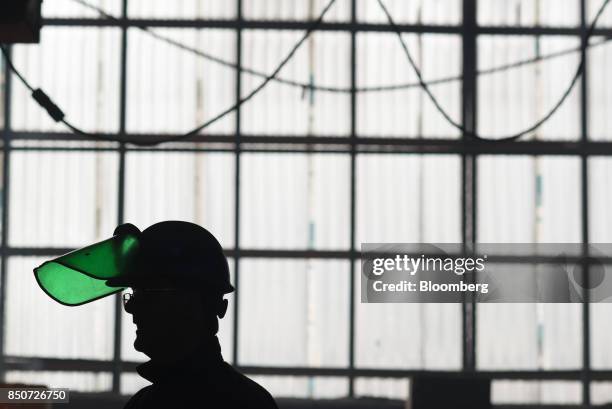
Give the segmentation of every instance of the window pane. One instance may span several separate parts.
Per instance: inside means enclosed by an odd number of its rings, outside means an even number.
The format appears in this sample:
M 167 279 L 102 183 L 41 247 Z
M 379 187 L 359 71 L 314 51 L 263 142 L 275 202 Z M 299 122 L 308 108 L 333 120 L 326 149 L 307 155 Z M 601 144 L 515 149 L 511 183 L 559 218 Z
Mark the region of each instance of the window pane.
M 478 241 L 484 243 L 581 243 L 581 194 L 580 159 L 571 157 L 546 157 L 504 156 L 481 156 L 478 161 L 478 235 Z
M 128 13 L 131 18 L 179 19 L 231 19 L 236 17 L 236 0 L 185 0 L 177 1 L 155 0 L 130 0 L 129 3 Z
M 62 17 L 63 18 L 67 17 L 76 18 L 80 17 L 95 18 L 102 18 L 99 13 L 92 9 L 83 5 L 76 1 L 72 0 L 53 0 L 49 1 L 42 1 L 42 14 L 44 18 Z M 88 0 L 87 3 L 93 6 L 101 9 L 106 13 L 114 16 L 119 17 L 121 12 L 121 0 Z
M 401 90 L 366 92 L 357 93 L 357 128 L 360 136 L 377 137 L 428 137 L 457 138 L 460 132 L 447 123 L 421 88 L 415 85 Z M 357 87 L 385 86 L 399 84 L 418 84 L 418 79 L 408 60 L 396 35 L 384 33 L 368 33 L 358 35 L 357 64 Z M 451 77 L 461 78 L 461 38 L 457 36 L 427 34 L 422 36 L 418 35 L 404 35 L 403 37 L 413 58 L 420 69 L 425 82 Z M 449 81 L 439 84 L 432 85 L 430 89 L 445 110 L 456 122 L 461 122 L 461 81 Z
M 346 93 L 334 93 L 319 91 L 312 93 L 305 92 L 303 88 L 272 81 L 252 99 L 242 107 L 241 120 L 242 131 L 246 134 L 283 135 L 304 135 L 347 136 L 350 132 L 350 96 Z M 281 78 L 305 84 L 313 83 L 324 86 L 350 87 L 350 36 L 345 33 L 322 32 L 314 34 L 299 49 L 279 74 Z M 243 65 L 267 75 L 273 72 L 303 35 L 301 31 L 246 30 L 243 35 Z M 243 74 L 241 96 L 246 96 L 263 82 L 263 78 L 249 74 Z
M 596 14 L 601 7 L 605 2 L 602 0 L 585 0 L 587 9 L 587 21 L 589 25 L 592 22 Z M 597 24 L 597 28 L 610 27 L 612 24 L 612 13 L 604 12 L 601 16 Z
M 334 377 L 308 377 L 286 376 L 249 376 L 255 381 L 261 385 L 271 393 L 275 398 L 284 397 L 318 399 L 328 399 L 339 398 L 348 396 L 348 380 L 344 378 Z M 308 405 L 308 403 L 303 404 Z
M 113 352 L 114 312 L 114 295 L 75 308 L 62 305 L 50 298 L 37 284 L 32 271 L 47 259 L 30 257 L 11 257 L 8 261 L 6 320 L 6 329 L 5 338 L 7 355 L 65 358 L 111 359 Z
M 588 194 L 589 212 L 589 241 L 592 243 L 608 243 L 612 242 L 612 212 L 609 211 L 612 207 L 612 179 L 610 175 L 612 171 L 612 158 L 604 157 L 591 157 L 588 161 L 589 190 Z
M 612 205 L 612 181 L 609 176 L 612 169 L 612 160 L 605 157 L 593 157 L 588 160 L 589 190 L 589 238 L 591 243 L 610 243 L 612 239 L 612 218 L 609 210 Z M 609 323 L 612 312 L 612 304 L 604 303 L 590 304 L 591 318 L 590 330 L 591 334 L 591 364 L 594 369 L 607 369 L 612 368 L 612 353 L 610 346 L 612 339 L 612 330 Z M 602 399 L 607 399 L 610 393 L 609 383 L 593 383 L 592 387 L 593 401 L 603 403 Z
M 235 160 L 233 154 L 217 153 L 190 153 L 132 152 L 127 154 L 126 165 L 126 220 L 143 229 L 155 223 L 166 220 L 181 220 L 194 222 L 210 230 L 226 249 L 234 246 L 234 186 Z
M 414 1 L 394 0 L 384 0 L 384 3 L 396 23 L 415 24 L 429 24 L 452 25 L 460 24 L 462 20 L 462 4 L 461 0 L 418 0 Z M 358 19 L 365 22 L 374 23 L 382 23 L 387 24 L 388 20 L 376 1 L 364 0 L 357 0 Z
M 245 19 L 266 20 L 316 20 L 330 0 L 296 1 L 274 0 L 242 0 L 243 16 Z M 325 21 L 345 21 L 350 19 L 351 11 L 351 0 L 336 0 L 332 7 L 328 11 L 325 16 Z
M 117 224 L 117 182 L 118 156 L 114 153 L 72 152 L 39 152 L 15 151 L 11 157 L 11 181 L 10 206 L 11 228 L 9 234 L 10 244 L 16 246 L 83 247 L 111 236 Z
M 350 167 L 348 154 L 344 156 L 327 154 L 312 155 L 298 154 L 243 154 L 241 161 L 241 246 L 246 248 L 337 249 L 347 248 L 349 244 L 350 224 Z
M 591 398 L 591 403 L 595 405 L 605 404 L 612 402 L 612 382 L 591 382 L 590 386 Z
M 137 29 L 130 29 L 129 34 L 127 88 L 127 128 L 129 132 L 148 133 L 184 133 L 191 130 L 231 107 L 235 104 L 235 72 L 231 69 L 159 40 Z M 235 34 L 232 30 L 194 29 L 154 29 L 155 33 L 163 36 L 231 63 L 235 63 Z M 231 113 L 201 132 L 231 134 L 235 129 L 235 114 Z
M 361 267 L 358 263 L 355 274 L 355 313 L 356 317 L 355 352 L 356 367 L 373 368 L 423 369 L 432 370 L 460 370 L 462 363 L 462 308 L 460 304 L 443 304 L 415 303 L 411 304 L 393 303 L 360 303 L 360 281 Z M 375 383 L 369 384 L 373 393 L 387 393 Z M 393 385 L 399 381 L 391 381 Z
M 363 242 L 414 243 L 461 243 L 461 192 L 460 188 L 461 166 L 459 157 L 432 155 L 423 156 L 413 155 L 390 155 L 369 154 L 357 156 L 357 229 L 355 246 L 360 246 Z
M 565 55 L 522 66 L 500 71 L 493 74 L 483 74 L 478 77 L 478 132 L 485 137 L 509 136 L 530 127 L 547 114 L 559 100 L 569 85 L 579 65 L 579 52 Z M 537 38 L 525 36 L 481 36 L 478 40 L 478 70 L 485 70 L 510 64 L 527 59 L 579 47 L 580 39 L 566 36 Z M 556 113 L 544 124 L 533 133 L 538 139 L 553 140 L 577 140 L 580 135 L 580 80 L 567 99 Z
M 532 303 L 530 304 L 479 304 L 477 308 L 477 342 L 477 361 L 478 369 L 485 370 L 552 369 L 579 369 L 582 364 L 582 304 L 540 304 Z
M 0 129 L 4 130 L 5 126 L 5 111 L 6 89 L 6 63 L 3 57 L 0 61 Z
M 87 131 L 114 132 L 118 130 L 119 113 L 120 29 L 69 28 L 47 27 L 41 31 L 41 42 L 37 46 L 19 45 L 14 47 L 13 56 L 14 64 L 22 74 L 34 87 L 43 89 L 66 114 L 66 119 L 74 125 Z M 32 98 L 29 91 L 13 75 L 13 85 L 11 93 L 13 128 L 20 130 L 62 131 L 66 133 L 66 126 L 55 123 L 49 116 Z
M 580 24 L 580 0 L 479 0 L 477 5 L 478 15 L 478 24 L 482 25 L 503 26 L 576 26 Z
M 609 79 L 607 74 L 612 66 L 612 47 L 609 39 L 605 39 L 601 37 L 596 37 L 591 40 L 591 44 L 596 44 L 589 48 L 588 53 L 588 104 L 589 138 L 593 140 L 610 140 L 612 132 L 612 122 L 610 119 L 610 112 L 612 108 L 612 83 Z M 603 13 L 602 18 L 608 14 L 612 13 Z
M 69 372 L 43 371 L 8 371 L 6 374 L 6 381 L 10 383 L 42 384 L 52 388 L 67 388 L 72 391 L 85 392 L 99 392 L 110 391 L 112 387 L 112 374 L 108 373 Z M 76 399 L 70 396 L 70 402 L 73 403 Z
M 409 395 L 409 379 L 375 378 L 356 378 L 355 383 L 355 393 L 357 396 L 385 398 L 390 399 L 398 399 L 403 401 L 407 399 Z
M 608 369 L 612 368 L 612 352 L 610 348 L 612 340 L 612 330 L 610 324 L 610 318 L 612 314 L 612 304 L 606 303 L 589 303 L 590 313 L 590 331 L 591 335 L 590 344 L 591 366 L 596 369 Z
M 518 381 L 494 380 L 491 385 L 491 399 L 493 404 L 558 404 L 562 405 L 577 404 L 581 403 L 582 399 L 582 387 L 580 382 L 558 381 Z
M 241 261 L 239 290 L 239 319 L 240 323 L 239 340 L 239 364 L 273 366 L 277 365 L 322 367 L 329 366 L 344 366 L 348 364 L 348 292 L 348 263 L 343 261 L 313 260 L 269 260 L 250 259 Z

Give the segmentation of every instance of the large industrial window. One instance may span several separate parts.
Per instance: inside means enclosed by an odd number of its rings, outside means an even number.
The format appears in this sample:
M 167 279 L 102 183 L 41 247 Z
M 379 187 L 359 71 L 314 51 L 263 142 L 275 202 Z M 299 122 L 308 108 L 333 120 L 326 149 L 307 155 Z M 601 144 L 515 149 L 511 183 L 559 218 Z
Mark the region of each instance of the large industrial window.
M 150 147 L 80 138 L 52 121 L 30 98 L 26 88 L 2 64 L 2 219 L 0 316 L 3 320 L 1 367 L 6 380 L 42 383 L 81 390 L 131 393 L 145 384 L 133 370 L 146 357 L 133 351 L 133 327 L 116 296 L 73 309 L 52 303 L 33 282 L 32 270 L 41 260 L 109 236 L 118 223 L 129 221 L 142 228 L 167 218 L 194 221 L 210 229 L 227 249 L 236 289 L 220 331 L 224 357 L 278 396 L 329 397 L 370 395 L 403 398 L 408 394 L 407 377 L 418 371 L 478 371 L 492 379 L 494 404 L 600 403 L 612 399 L 612 383 L 602 381 L 612 375 L 612 308 L 605 304 L 361 304 L 359 298 L 359 251 L 361 242 L 612 242 L 612 159 L 611 85 L 608 75 L 612 58 L 612 10 L 603 15 L 588 50 L 585 73 L 560 110 L 543 126 L 518 142 L 478 143 L 449 125 L 421 89 L 396 36 L 375 0 L 337 0 L 323 21 L 278 76 L 255 97 L 190 140 Z M 12 46 L 12 61 L 28 80 L 52 96 L 75 125 L 99 135 L 127 139 L 182 134 L 233 105 L 268 76 L 318 16 L 328 1 L 234 0 L 45 0 L 41 45 Z M 548 112 L 567 87 L 579 62 L 586 29 L 603 0 L 384 0 L 432 91 L 455 121 L 490 137 L 507 135 L 528 127 Z

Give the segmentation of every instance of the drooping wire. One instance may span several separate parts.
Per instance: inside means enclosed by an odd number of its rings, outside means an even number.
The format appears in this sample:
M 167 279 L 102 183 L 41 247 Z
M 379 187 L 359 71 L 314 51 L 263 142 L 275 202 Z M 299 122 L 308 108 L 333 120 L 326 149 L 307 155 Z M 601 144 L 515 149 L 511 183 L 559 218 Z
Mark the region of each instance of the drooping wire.
M 551 117 L 559 108 L 568 96 L 584 69 L 584 51 L 587 47 L 605 44 L 611 38 L 605 38 L 600 42 L 590 45 L 588 43 L 600 16 L 609 2 L 605 0 L 589 28 L 584 43 L 578 49 L 569 49 L 480 71 L 477 74 L 488 74 L 568 54 L 577 51 L 583 51 L 580 65 L 569 87 L 555 106 L 546 116 L 527 129 L 517 134 L 501 138 L 486 138 L 467 130 L 460 124 L 453 121 L 430 91 L 428 86 L 463 79 L 459 77 L 448 77 L 427 82 L 423 80 L 421 73 L 409 52 L 398 28 L 382 1 L 378 0 L 390 23 L 398 36 L 404 50 L 419 80 L 415 83 L 359 88 L 355 90 L 361 92 L 387 90 L 414 87 L 422 87 L 436 107 L 449 123 L 467 135 L 480 140 L 489 141 L 515 140 L 539 127 Z M 107 141 L 132 143 L 136 145 L 148 146 L 166 142 L 182 140 L 190 137 L 224 117 L 252 98 L 271 81 L 280 81 L 306 89 L 319 90 L 334 92 L 350 92 L 350 89 L 327 87 L 320 87 L 313 84 L 304 84 L 294 81 L 279 79 L 277 75 L 309 36 L 320 24 L 324 16 L 336 0 L 331 0 L 319 17 L 306 32 L 303 38 L 299 41 L 271 75 L 267 75 L 261 84 L 245 97 L 240 99 L 237 104 L 222 112 L 206 122 L 185 134 L 169 138 L 162 138 L 152 141 L 130 141 L 86 132 L 73 125 L 64 118 L 64 114 L 42 90 L 33 88 L 14 66 L 6 49 L 2 46 L 2 51 L 10 69 L 32 93 L 33 98 L 58 122 L 62 122 L 76 134 Z M 240 68 L 233 64 L 207 54 L 200 54 L 206 58 L 213 59 L 218 62 L 255 75 L 264 76 L 264 74 L 245 68 Z M 117 19 L 94 6 L 86 3 L 82 0 L 74 0 L 88 7 L 92 7 L 103 15 L 115 19 Z M 173 40 L 161 36 L 160 40 L 168 40 L 189 51 L 195 50 Z M 138 27 L 154 35 L 159 35 L 143 27 Z
M 41 89 L 34 89 L 13 65 L 8 52 L 4 46 L 2 46 L 2 52 L 7 62 L 10 69 L 32 93 L 33 98 L 44 108 L 55 121 L 63 123 L 76 134 L 99 140 L 130 143 L 140 146 L 151 146 L 167 142 L 173 142 L 189 138 L 196 135 L 201 131 L 234 111 L 258 94 L 268 83 L 274 79 L 295 54 L 300 47 L 319 26 L 323 20 L 325 16 L 336 0 L 330 0 L 324 8 L 317 19 L 312 23 L 298 42 L 293 47 L 272 73 L 246 96 L 239 99 L 237 103 L 211 118 L 202 124 L 184 134 L 170 137 L 164 137 L 147 141 L 119 139 L 86 132 L 73 125 L 65 119 L 65 115 Z
M 596 15 L 588 29 L 580 48 L 581 52 L 581 59 L 575 74 L 572 79 L 568 87 L 558 101 L 548 113 L 525 130 L 519 132 L 508 136 L 498 137 L 484 137 L 466 128 L 461 124 L 453 120 L 445 110 L 424 81 L 420 70 L 413 58 L 410 52 L 399 28 L 382 0 L 377 0 L 389 23 L 400 41 L 403 50 L 408 60 L 418 79 L 420 86 L 434 105 L 436 109 L 444 118 L 449 124 L 460 131 L 465 135 L 478 140 L 495 142 L 516 140 L 527 134 L 532 132 L 550 119 L 558 110 L 569 96 L 577 81 L 584 72 L 586 53 L 586 45 L 593 33 L 597 23 L 601 15 L 610 1 L 611 0 L 604 0 Z
M 266 78 L 267 74 L 248 67 L 240 67 L 236 64 L 163 35 L 144 25 L 134 25 L 139 29 L 154 38 L 187 52 L 229 68 L 261 78 Z M 582 50 L 580 46 L 567 49 L 509 63 L 490 68 L 477 71 L 477 75 L 497 73 L 542 61 L 568 55 Z M 273 81 L 283 84 L 309 90 L 349 94 L 353 91 L 348 87 L 341 87 L 317 85 L 309 82 L 302 82 L 279 77 L 275 77 Z M 354 91 L 358 93 L 392 91 L 414 88 L 422 86 L 419 82 L 410 82 L 397 84 L 356 87 Z M 71 0 L 84 7 L 96 12 L 105 18 L 120 23 L 120 19 L 108 13 L 101 8 L 89 3 L 85 0 Z M 462 76 L 448 76 L 426 81 L 427 86 L 436 85 L 462 80 Z M 602 45 L 610 41 L 612 37 L 607 37 L 592 44 L 587 44 L 587 47 L 594 47 Z

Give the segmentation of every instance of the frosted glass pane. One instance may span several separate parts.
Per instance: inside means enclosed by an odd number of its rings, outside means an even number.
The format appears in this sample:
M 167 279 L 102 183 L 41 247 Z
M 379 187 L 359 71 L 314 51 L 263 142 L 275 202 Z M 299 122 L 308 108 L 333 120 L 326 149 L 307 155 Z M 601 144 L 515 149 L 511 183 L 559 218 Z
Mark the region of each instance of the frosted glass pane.
M 477 310 L 477 367 L 482 370 L 531 369 L 579 369 L 582 364 L 582 305 L 578 304 L 479 304 Z
M 110 391 L 112 387 L 112 375 L 109 373 L 68 372 L 34 371 L 8 371 L 6 374 L 6 381 L 11 383 L 42 384 L 52 388 L 67 388 L 72 391 L 85 392 L 97 392 Z
M 96 18 L 102 18 L 99 13 L 73 0 L 51 0 L 42 2 L 42 14 L 44 18 L 62 17 L 63 18 L 68 17 L 75 18 L 79 17 Z M 120 16 L 121 10 L 121 0 L 88 0 L 87 3 L 93 6 L 101 9 L 106 13 L 117 17 Z
M 608 369 L 612 368 L 612 351 L 609 349 L 612 341 L 612 329 L 609 324 L 611 313 L 612 315 L 612 304 L 604 303 L 593 303 L 589 305 L 591 314 L 590 319 L 590 324 L 591 340 L 590 344 L 591 352 L 591 367 L 598 369 Z
M 357 305 L 356 363 L 359 367 L 426 369 L 460 369 L 461 363 L 461 305 L 455 304 L 361 304 Z
M 383 2 L 396 23 L 421 24 L 436 24 L 453 25 L 460 24 L 462 20 L 462 4 L 461 0 L 418 0 L 414 1 L 396 0 L 384 0 Z M 357 0 L 357 5 L 358 19 L 365 22 L 376 23 L 388 23 L 386 16 L 380 7 L 377 1 L 365 0 Z
M 5 72 L 6 72 L 5 60 L 3 57 L 0 61 L 0 129 L 4 129 L 5 125 L 5 98 L 6 92 L 5 88 L 6 80 Z
M 360 282 L 361 266 L 357 263 L 355 275 L 355 312 L 356 316 L 355 359 L 356 367 L 373 368 L 422 369 L 435 370 L 457 370 L 461 368 L 462 344 L 462 309 L 460 304 L 418 304 L 384 303 L 376 304 L 360 302 Z M 373 383 L 373 391 L 379 390 Z
M 127 154 L 126 165 L 126 204 L 125 219 L 143 229 L 157 222 L 168 220 L 181 220 L 193 222 L 207 228 L 220 242 L 224 248 L 231 248 L 234 244 L 234 188 L 235 160 L 233 154 L 217 153 L 163 153 L 140 152 Z
M 242 131 L 246 134 L 258 134 L 346 136 L 350 133 L 350 96 L 345 93 L 340 94 L 318 91 L 312 94 L 299 87 L 272 82 L 242 107 L 241 118 Z M 278 77 L 307 84 L 313 81 L 316 85 L 342 87 L 346 88 L 350 86 L 350 36 L 346 33 L 319 32 L 313 35 L 304 43 L 278 75 Z M 243 65 L 263 73 L 271 74 L 304 34 L 299 31 L 246 30 L 243 35 Z M 249 74 L 243 74 L 241 96 L 246 96 L 263 82 L 262 78 Z
M 236 17 L 236 0 L 185 0 L 177 1 L 155 0 L 130 0 L 128 3 L 128 13 L 130 17 L 135 18 L 177 19 L 231 19 Z
M 114 295 L 77 307 L 70 307 L 59 304 L 46 295 L 36 282 L 32 270 L 43 262 L 44 258 L 22 257 L 11 257 L 8 261 L 6 318 L 6 328 L 5 339 L 7 355 L 50 357 L 55 358 L 74 358 L 111 359 L 113 353 Z
M 585 0 L 587 9 L 587 21 L 589 25 L 592 22 L 597 12 L 603 4 L 605 0 Z M 597 24 L 597 28 L 608 27 L 612 26 L 612 15 L 609 11 L 605 11 L 601 16 Z
M 184 133 L 191 130 L 231 107 L 235 104 L 235 72 L 231 69 L 198 56 L 161 41 L 137 29 L 131 29 L 129 35 L 127 85 L 127 129 L 132 132 L 147 133 Z M 235 33 L 229 30 L 155 29 L 158 34 L 229 62 L 235 62 Z M 235 114 L 232 113 L 205 129 L 202 133 L 233 133 L 235 128 Z
M 499 26 L 576 26 L 580 24 L 580 0 L 479 0 L 477 5 L 478 15 L 478 24 L 482 25 Z
M 579 243 L 581 239 L 581 195 L 580 162 L 578 158 L 564 157 L 484 156 L 478 159 L 478 230 L 477 237 L 479 242 L 488 243 L 534 243 Z
M 272 394 L 274 398 L 283 397 L 301 398 L 328 399 L 339 398 L 348 396 L 348 380 L 343 378 L 335 377 L 307 377 L 285 376 L 250 376 L 250 378 L 261 385 Z
M 356 378 L 355 383 L 355 394 L 358 396 L 405 400 L 409 397 L 409 379 L 377 378 Z
M 607 74 L 612 66 L 612 46 L 609 39 L 604 44 L 591 47 L 588 52 L 588 102 L 589 138 L 593 140 L 612 140 L 612 121 L 610 113 L 612 107 L 612 84 Z M 598 43 L 603 40 L 600 36 L 591 40 L 592 43 Z M 612 13 L 603 13 L 602 18 L 607 15 Z
M 241 246 L 247 248 L 291 248 L 340 249 L 349 247 L 350 223 L 350 165 L 348 156 L 325 154 L 314 155 L 296 154 L 244 154 L 241 158 Z
M 41 31 L 41 42 L 37 46 L 19 45 L 15 46 L 13 52 L 14 64 L 33 86 L 42 88 L 66 114 L 66 119 L 76 126 L 88 131 L 113 132 L 118 131 L 119 111 L 119 60 L 120 30 L 111 28 L 98 29 L 90 28 L 69 28 L 47 27 Z M 31 97 L 31 92 L 19 83 L 15 76 L 11 95 L 13 128 L 18 130 L 67 131 L 65 125 L 55 123 L 48 115 Z
M 114 153 L 72 152 L 35 152 L 15 151 L 11 157 L 10 227 L 9 240 L 12 246 L 80 247 L 110 237 L 117 225 L 118 155 Z
M 320 367 L 325 366 L 344 366 L 348 364 L 348 292 L 348 263 L 343 261 L 311 260 L 271 260 L 250 259 L 241 261 L 239 290 L 239 361 L 241 365 L 261 365 L 266 366 L 283 365 Z
M 451 138 L 458 137 L 459 131 L 449 125 L 420 87 L 415 86 L 406 89 L 378 92 L 360 92 L 357 96 L 357 132 L 362 136 L 403 137 L 435 137 Z M 396 35 L 384 33 L 368 33 L 358 35 L 357 62 L 357 87 L 366 87 L 402 84 L 418 84 L 418 79 L 408 60 Z M 449 77 L 461 77 L 462 67 L 461 38 L 457 36 L 427 34 L 422 36 L 414 35 L 404 35 L 403 37 L 413 58 L 421 71 L 425 82 Z M 461 81 L 454 81 L 433 85 L 430 89 L 446 112 L 457 122 L 461 122 Z
M 589 159 L 588 165 L 589 183 L 589 239 L 591 243 L 609 243 L 612 239 L 610 231 L 612 220 L 609 209 L 612 205 L 612 187 L 609 175 L 612 168 L 612 159 L 601 157 L 594 157 Z M 593 368 L 602 369 L 612 368 L 612 352 L 609 347 L 612 340 L 612 330 L 609 324 L 609 318 L 612 313 L 612 305 L 603 302 L 602 304 L 590 304 L 591 318 L 590 330 L 591 334 L 590 343 L 591 353 L 591 364 Z M 603 399 L 609 396 L 609 384 L 597 383 L 592 385 L 594 403 L 596 400 L 596 395 Z
M 479 75 L 478 80 L 478 132 L 485 137 L 509 136 L 530 127 L 547 114 L 559 100 L 569 85 L 579 64 L 579 52 L 566 55 L 491 74 Z M 536 56 L 537 43 L 535 37 L 519 36 L 481 36 L 478 40 L 478 69 L 482 70 L 522 61 Z M 577 140 L 580 134 L 580 82 L 578 82 L 560 109 L 543 125 L 534 132 L 538 139 L 553 140 Z M 579 39 L 565 36 L 557 37 L 542 37 L 540 41 L 540 56 L 579 47 Z M 529 139 L 529 135 L 522 138 Z
M 597 405 L 604 404 L 612 402 L 612 382 L 593 382 L 590 384 L 591 402 L 592 404 Z
M 604 157 L 592 157 L 588 160 L 589 190 L 589 210 L 589 241 L 592 243 L 608 243 L 612 242 L 612 212 L 609 211 L 612 207 L 612 179 L 610 175 L 612 171 L 612 159 Z
M 494 380 L 491 385 L 491 399 L 493 404 L 557 404 L 561 405 L 578 404 L 582 402 L 582 387 L 580 382 L 558 381 L 516 381 Z
M 357 156 L 357 220 L 356 247 L 365 242 L 383 242 L 440 243 L 444 242 L 457 243 L 461 241 L 461 165 L 459 157 L 432 155 L 425 156 L 411 155 L 391 155 L 370 154 Z
M 330 0 L 296 1 L 274 0 L 242 0 L 243 16 L 245 19 L 268 20 L 314 20 L 319 17 L 325 6 L 329 4 Z M 336 0 L 332 7 L 328 11 L 325 16 L 325 21 L 345 21 L 350 19 L 351 11 L 351 0 Z

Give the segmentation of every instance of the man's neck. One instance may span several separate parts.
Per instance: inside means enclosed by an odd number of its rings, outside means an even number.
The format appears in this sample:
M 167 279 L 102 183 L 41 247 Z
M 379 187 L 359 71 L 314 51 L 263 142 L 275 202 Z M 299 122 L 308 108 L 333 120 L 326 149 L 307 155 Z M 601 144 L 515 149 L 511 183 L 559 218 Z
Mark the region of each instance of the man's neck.
M 204 337 L 194 350 L 184 355 L 180 358 L 166 361 L 158 358 L 153 358 L 149 361 L 142 364 L 137 367 L 137 372 L 146 379 L 154 383 L 161 381 L 167 378 L 169 375 L 173 377 L 195 372 L 200 373 L 207 368 L 212 368 L 223 362 L 220 345 L 217 336 L 212 336 Z

